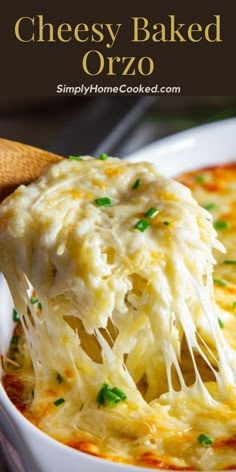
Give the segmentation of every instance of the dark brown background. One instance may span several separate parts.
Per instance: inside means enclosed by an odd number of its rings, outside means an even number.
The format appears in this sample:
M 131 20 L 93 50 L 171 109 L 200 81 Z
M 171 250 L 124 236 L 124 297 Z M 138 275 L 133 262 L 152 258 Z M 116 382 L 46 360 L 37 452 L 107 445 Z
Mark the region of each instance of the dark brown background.
M 181 85 L 181 95 L 203 95 L 207 96 L 222 95 L 234 95 L 236 79 L 235 54 L 235 40 L 236 18 L 232 9 L 233 1 L 211 0 L 199 1 L 167 0 L 163 1 L 146 0 L 139 4 L 133 0 L 113 2 L 106 0 L 95 1 L 87 0 L 83 2 L 68 0 L 62 2 L 22 0 L 8 0 L 1 4 L 0 11 L 0 54 L 1 60 L 0 95 L 9 97 L 36 96 L 42 97 L 56 95 L 56 84 L 63 83 L 70 85 L 79 85 L 83 83 L 97 83 L 103 85 L 118 85 L 122 83 L 133 85 L 142 83 L 148 85 Z M 14 26 L 17 19 L 23 16 L 35 16 L 42 13 L 45 20 L 57 25 L 66 21 L 74 25 L 81 22 L 90 24 L 94 22 L 124 23 L 116 43 L 112 49 L 107 49 L 103 43 L 91 44 L 72 41 L 68 43 L 21 43 L 15 39 Z M 151 43 L 131 43 L 132 23 L 130 19 L 133 16 L 146 16 L 152 23 L 161 22 L 166 23 L 169 14 L 174 14 L 177 22 L 189 24 L 195 22 L 205 25 L 215 20 L 212 15 L 221 15 L 223 43 L 208 43 L 203 40 L 198 43 Z M 84 53 L 91 49 L 98 49 L 105 55 L 134 56 L 152 56 L 156 64 L 155 72 L 152 76 L 106 77 L 105 74 L 91 78 L 82 73 L 81 62 Z

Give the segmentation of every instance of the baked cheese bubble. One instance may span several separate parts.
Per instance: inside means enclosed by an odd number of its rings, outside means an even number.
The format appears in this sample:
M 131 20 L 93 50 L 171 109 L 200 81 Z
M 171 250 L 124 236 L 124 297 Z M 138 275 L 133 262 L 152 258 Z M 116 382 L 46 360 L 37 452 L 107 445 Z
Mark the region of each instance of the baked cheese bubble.
M 160 175 L 151 163 L 133 163 L 115 158 L 97 159 L 85 157 L 79 160 L 65 160 L 48 168 L 38 180 L 28 186 L 21 186 L 0 206 L 0 267 L 9 285 L 16 309 L 20 316 L 34 372 L 34 393 L 29 403 L 28 413 L 42 430 L 61 441 L 84 450 L 76 443 L 86 441 L 92 446 L 89 452 L 116 460 L 136 462 L 137 457 L 154 450 L 161 456 L 170 457 L 171 465 L 182 467 L 199 459 L 189 458 L 188 446 L 180 458 L 177 436 L 192 435 L 189 423 L 181 418 L 180 411 L 184 403 L 190 417 L 193 404 L 199 413 L 204 407 L 210 412 L 226 401 L 234 399 L 236 374 L 236 354 L 226 341 L 219 323 L 220 311 L 214 300 L 212 272 L 215 263 L 212 250 L 225 251 L 218 240 L 209 211 L 199 206 L 192 196 L 190 190 L 178 182 Z M 37 304 L 32 297 L 32 291 L 36 294 Z

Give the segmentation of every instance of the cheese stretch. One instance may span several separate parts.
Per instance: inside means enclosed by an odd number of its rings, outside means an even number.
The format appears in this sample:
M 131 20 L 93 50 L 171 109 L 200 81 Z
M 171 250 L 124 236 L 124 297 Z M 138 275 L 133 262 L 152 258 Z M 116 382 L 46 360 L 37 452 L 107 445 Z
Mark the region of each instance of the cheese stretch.
M 236 368 L 235 350 L 225 337 L 219 322 L 221 311 L 215 301 L 212 272 L 215 261 L 212 250 L 225 252 L 213 227 L 211 214 L 194 201 L 188 188 L 159 174 L 152 164 L 137 163 L 111 158 L 102 160 L 85 157 L 81 160 L 66 160 L 48 168 L 38 180 L 27 187 L 21 186 L 0 206 L 0 267 L 9 285 L 16 309 L 20 314 L 26 342 L 21 340 L 21 368 L 12 374 L 24 379 L 27 404 L 25 415 L 45 432 L 65 443 L 96 455 L 118 461 L 162 468 L 160 463 L 183 470 L 223 468 L 212 448 L 204 448 L 198 440 L 202 433 L 213 435 L 217 445 L 223 431 L 215 428 L 216 417 L 222 425 L 227 417 L 226 435 L 231 438 L 236 432 L 235 394 Z M 32 294 L 32 287 L 40 303 L 40 309 Z M 32 370 L 27 351 L 32 361 Z

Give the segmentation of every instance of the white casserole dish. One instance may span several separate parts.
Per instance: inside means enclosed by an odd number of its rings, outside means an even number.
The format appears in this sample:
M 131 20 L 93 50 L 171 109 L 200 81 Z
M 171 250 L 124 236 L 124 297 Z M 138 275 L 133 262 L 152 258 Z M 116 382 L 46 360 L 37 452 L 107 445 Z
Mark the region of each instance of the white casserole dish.
M 0 442 L 11 471 L 18 472 L 63 472 L 67 470 L 71 472 L 91 472 L 95 470 L 99 472 L 117 472 L 150 471 L 150 469 L 129 466 L 102 460 L 72 449 L 59 443 L 37 429 L 23 417 L 9 400 L 0 382 Z M 188 170 L 236 160 L 236 119 L 230 119 L 199 127 L 183 132 L 147 146 L 129 157 L 131 161 L 149 161 L 156 164 L 159 170 L 167 176 L 173 176 Z M 0 273 L 0 297 L 1 303 L 0 312 L 0 354 L 5 353 L 10 341 L 13 327 L 12 316 L 12 302 L 6 285 Z

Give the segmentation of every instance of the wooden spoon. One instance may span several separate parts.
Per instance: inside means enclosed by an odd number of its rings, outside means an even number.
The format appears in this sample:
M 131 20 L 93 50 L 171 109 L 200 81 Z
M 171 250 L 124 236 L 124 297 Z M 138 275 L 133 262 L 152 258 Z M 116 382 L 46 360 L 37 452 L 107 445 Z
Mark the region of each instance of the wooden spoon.
M 40 176 L 43 170 L 49 165 L 63 159 L 62 157 L 34 147 L 13 141 L 0 138 L 0 202 L 7 196 L 13 192 L 20 184 L 28 184 Z

